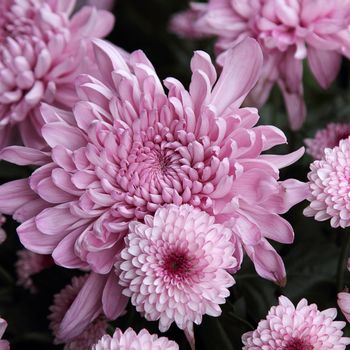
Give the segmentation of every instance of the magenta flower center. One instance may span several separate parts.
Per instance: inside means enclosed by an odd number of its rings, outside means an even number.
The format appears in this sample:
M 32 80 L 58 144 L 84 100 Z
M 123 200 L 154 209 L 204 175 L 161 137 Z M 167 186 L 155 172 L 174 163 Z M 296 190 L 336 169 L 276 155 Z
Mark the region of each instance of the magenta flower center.
M 163 267 L 165 271 L 167 276 L 171 277 L 173 279 L 183 279 L 187 277 L 191 271 L 192 263 L 191 265 L 191 260 L 187 255 L 186 253 L 178 251 L 173 251 L 165 257 Z
M 303 340 L 299 339 L 293 339 L 289 341 L 287 345 L 283 350 L 314 350 L 313 346 L 311 345 L 307 342 Z

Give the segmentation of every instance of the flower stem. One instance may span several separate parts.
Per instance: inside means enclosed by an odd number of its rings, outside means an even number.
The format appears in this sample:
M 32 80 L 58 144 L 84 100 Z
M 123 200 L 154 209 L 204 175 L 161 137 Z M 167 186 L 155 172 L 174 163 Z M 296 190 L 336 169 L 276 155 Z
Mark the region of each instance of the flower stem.
M 346 232 L 346 237 L 343 241 L 339 258 L 338 262 L 337 279 L 337 287 L 338 291 L 343 291 L 344 287 L 344 277 L 345 267 L 348 257 L 348 253 L 350 245 L 350 233 Z

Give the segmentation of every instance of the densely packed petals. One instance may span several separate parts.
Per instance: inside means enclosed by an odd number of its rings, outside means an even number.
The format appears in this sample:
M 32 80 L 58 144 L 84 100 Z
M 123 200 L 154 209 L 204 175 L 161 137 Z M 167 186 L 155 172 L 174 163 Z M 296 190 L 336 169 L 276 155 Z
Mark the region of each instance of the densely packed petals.
M 177 21 L 176 31 L 184 35 L 192 33 L 217 36 L 216 49 L 219 55 L 218 61 L 222 63 L 227 50 L 235 45 L 246 37 L 252 37 L 258 40 L 263 49 L 265 61 L 263 72 L 257 85 L 250 95 L 251 99 L 260 106 L 265 102 L 273 85 L 278 84 L 284 97 L 292 128 L 297 129 L 302 125 L 306 112 L 304 103 L 302 79 L 303 73 L 303 60 L 307 58 L 309 66 L 318 83 L 324 88 L 328 87 L 333 81 L 339 72 L 342 54 L 349 57 L 350 47 L 350 0 L 336 0 L 332 1 L 322 0 L 252 0 L 242 1 L 220 0 L 209 0 L 205 7 L 201 3 L 201 12 L 197 11 L 191 18 L 192 9 L 188 11 L 187 16 L 182 13 L 182 22 Z
M 51 254 L 57 264 L 67 268 L 88 268 L 92 270 L 91 279 L 95 298 L 102 297 L 103 309 L 108 318 L 115 318 L 124 310 L 125 300 L 116 298 L 120 289 L 113 273 L 113 267 L 125 245 L 124 240 L 130 221 L 143 221 L 144 217 L 167 204 L 189 204 L 204 211 L 235 232 L 235 243 L 243 248 L 253 261 L 257 271 L 263 277 L 283 284 L 285 277 L 284 263 L 267 239 L 271 239 L 283 243 L 291 243 L 294 237 L 293 228 L 280 215 L 305 198 L 308 189 L 305 184 L 293 179 L 279 181 L 279 169 L 296 161 L 304 153 L 303 148 L 288 155 L 270 155 L 261 153 L 286 141 L 285 135 L 272 125 L 256 126 L 259 116 L 255 108 L 240 108 L 241 103 L 257 81 L 262 63 L 262 54 L 257 41 L 248 38 L 229 52 L 219 79 L 209 56 L 201 51 L 195 52 L 191 62 L 192 78 L 188 92 L 177 79 L 169 78 L 163 83 L 170 90 L 166 93 L 151 63 L 141 51 L 133 52 L 126 61 L 112 45 L 100 40 L 93 41 L 100 78 L 84 74 L 77 79 L 77 92 L 80 100 L 70 113 L 45 104 L 41 109 L 45 123 L 41 132 L 50 149 L 46 152 L 24 147 L 7 147 L 1 153 L 1 158 L 19 164 L 34 164 L 39 166 L 29 178 L 14 181 L 0 186 L 0 211 L 11 215 L 22 224 L 17 231 L 25 248 L 41 254 Z M 70 318 L 63 321 L 68 336 L 73 323 Z M 91 301 L 91 316 L 96 305 Z
M 120 329 L 116 329 L 112 337 L 109 335 L 104 335 L 92 348 L 92 350 L 122 350 L 126 349 L 139 350 L 177 350 L 179 349 L 178 345 L 174 342 L 165 337 L 159 337 L 156 335 L 152 335 L 145 329 L 143 329 L 137 334 L 133 329 L 129 328 L 123 333 Z
M 350 175 L 349 171 L 350 157 L 350 138 L 339 141 L 339 146 L 334 147 L 333 149 L 327 148 L 324 151 L 324 157 L 320 160 L 315 160 L 310 166 L 310 171 L 308 174 L 310 193 L 309 197 L 307 198 L 310 203 L 308 207 L 304 210 L 304 215 L 313 217 L 318 221 L 324 221 L 330 219 L 330 223 L 332 227 L 340 227 L 344 228 L 350 226 L 350 215 L 349 180 Z
M 73 277 L 70 284 L 63 288 L 59 293 L 54 296 L 54 302 L 52 306 L 50 306 L 50 313 L 49 317 L 50 323 L 50 328 L 52 331 L 55 338 L 54 341 L 55 344 L 64 344 L 64 350 L 83 350 L 90 349 L 93 344 L 105 334 L 107 327 L 107 321 L 103 316 L 99 316 L 80 334 L 73 338 L 68 340 L 60 338 L 60 325 L 62 320 L 65 316 L 67 311 L 73 302 L 89 276 L 86 275 L 85 276 Z
M 145 224 L 135 221 L 130 223 L 129 234 L 125 237 L 126 246 L 121 253 L 122 262 L 119 267 L 121 271 L 120 276 L 120 284 L 126 287 L 122 292 L 131 298 L 131 302 L 146 319 L 152 321 L 159 320 L 159 327 L 161 331 L 166 331 L 174 321 L 180 329 L 184 329 L 191 342 L 194 342 L 193 329 L 193 323 L 200 324 L 204 314 L 218 317 L 221 313 L 220 304 L 225 303 L 225 299 L 230 294 L 228 288 L 232 286 L 235 281 L 228 271 L 237 269 L 239 262 L 235 257 L 235 246 L 231 243 L 232 231 L 220 224 L 215 224 L 215 218 L 200 210 L 189 205 L 171 205 L 158 209 L 153 216 L 149 215 L 144 218 Z
M 94 66 L 89 42 L 91 38 L 105 36 L 112 28 L 114 20 L 113 15 L 106 11 L 90 7 L 85 7 L 71 17 L 71 13 L 74 7 L 75 0 L 64 1 L 60 0 L 3 0 L 0 5 L 0 147 L 13 142 L 12 137 L 15 131 L 19 130 L 23 144 L 36 148 L 41 148 L 45 146 L 41 134 L 41 129 L 43 122 L 39 109 L 40 103 L 44 102 L 63 107 L 72 107 L 77 98 L 74 88 L 74 81 L 78 74 L 84 71 L 91 71 Z
M 350 123 L 329 123 L 327 127 L 318 131 L 313 139 L 309 138 L 310 139 L 305 139 L 305 143 L 307 146 L 306 152 L 311 155 L 315 159 L 320 159 L 323 157 L 325 148 L 332 148 L 338 145 L 340 140 L 348 138 L 350 135 Z
M 18 258 L 16 264 L 17 284 L 28 290 L 32 293 L 37 292 L 37 289 L 33 282 L 31 277 L 36 274 L 53 265 L 53 261 L 50 255 L 43 255 L 32 252 L 26 249 L 22 249 L 17 252 Z
M 244 345 L 242 350 L 341 350 L 345 350 L 347 345 L 350 344 L 350 338 L 343 337 L 343 330 L 345 322 L 335 320 L 337 313 L 336 309 L 328 309 L 320 312 L 316 304 L 308 304 L 307 299 L 302 299 L 296 306 L 287 298 L 281 295 L 278 305 L 271 308 L 265 320 L 260 321 L 256 330 L 244 334 L 242 338 Z

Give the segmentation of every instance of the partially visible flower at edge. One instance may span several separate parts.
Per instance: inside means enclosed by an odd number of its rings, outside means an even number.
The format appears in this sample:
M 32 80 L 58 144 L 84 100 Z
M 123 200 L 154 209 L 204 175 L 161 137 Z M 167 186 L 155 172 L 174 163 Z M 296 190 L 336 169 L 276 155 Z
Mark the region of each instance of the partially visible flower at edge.
M 159 337 L 156 335 L 151 335 L 146 329 L 142 329 L 138 334 L 131 328 L 129 328 L 124 332 L 117 328 L 112 336 L 105 334 L 94 346 L 93 344 L 92 350 L 114 350 L 121 349 L 144 350 L 146 345 L 148 350 L 179 350 L 178 345 L 174 342 L 165 337 Z
M 218 63 L 222 64 L 227 51 L 245 38 L 252 37 L 259 41 L 264 53 L 264 61 L 263 71 L 257 84 L 248 97 L 250 103 L 259 106 L 263 105 L 266 101 L 274 84 L 277 83 L 283 95 L 289 117 L 291 128 L 295 130 L 301 128 L 306 115 L 302 80 L 303 76 L 303 59 L 307 60 L 312 73 L 322 88 L 328 88 L 335 79 L 340 69 L 342 55 L 350 58 L 350 1 L 309 1 L 257 0 L 235 1 L 227 0 L 210 0 L 206 3 L 191 2 L 190 9 L 174 16 L 171 22 L 175 21 L 176 25 L 170 27 L 183 36 L 187 34 L 191 37 L 193 32 L 197 35 L 217 36 L 216 49 L 218 57 Z M 200 11 L 192 11 L 198 5 L 202 7 Z M 182 21 L 177 20 L 178 15 Z
M 318 221 L 324 221 L 330 219 L 331 226 L 335 228 L 338 227 L 344 228 L 350 226 L 350 208 L 349 187 L 350 144 L 350 137 L 340 141 L 339 145 L 331 149 L 326 147 L 322 159 L 316 160 L 310 164 L 310 171 L 308 174 L 310 193 L 307 199 L 310 203 L 308 207 L 304 209 L 304 216 L 313 217 Z
M 2 338 L 5 332 L 7 327 L 7 323 L 4 319 L 0 318 L 0 350 L 10 350 L 10 345 L 8 341 L 7 340 L 3 340 Z
M 59 0 L 33 0 L 29 1 L 5 0 L 0 5 L 0 149 L 9 144 L 14 144 L 22 142 L 26 145 L 34 148 L 43 149 L 46 145 L 41 134 L 41 128 L 44 124 L 39 108 L 42 102 L 49 103 L 61 108 L 71 108 L 78 99 L 74 87 L 75 78 L 82 72 L 97 71 L 93 60 L 90 39 L 105 37 L 112 29 L 114 22 L 114 18 L 112 14 L 104 10 L 98 10 L 93 7 L 84 7 L 70 18 L 76 0 L 63 1 Z M 16 140 L 18 131 L 22 140 Z
M 243 346 L 242 350 L 259 350 L 263 349 L 276 350 L 286 349 L 287 350 L 299 349 L 312 350 L 329 350 L 334 349 L 341 350 L 345 350 L 347 345 L 350 344 L 350 338 L 343 336 L 343 329 L 347 323 L 340 321 L 334 321 L 337 315 L 337 311 L 334 307 L 320 312 L 316 304 L 308 304 L 307 299 L 302 299 L 295 307 L 291 301 L 285 296 L 280 296 L 278 305 L 271 307 L 266 319 L 260 321 L 256 330 L 246 333 L 242 336 Z
M 17 251 L 18 258 L 15 265 L 16 269 L 17 279 L 17 284 L 28 290 L 32 293 L 37 293 L 37 287 L 35 286 L 31 277 L 36 274 L 53 265 L 54 262 L 50 255 L 43 255 L 32 252 L 26 249 L 21 250 Z
M 307 147 L 305 151 L 315 159 L 320 159 L 323 157 L 325 148 L 332 148 L 339 145 L 340 140 L 348 138 L 350 135 L 350 123 L 329 123 L 326 128 L 317 131 L 314 138 L 308 138 L 304 140 Z

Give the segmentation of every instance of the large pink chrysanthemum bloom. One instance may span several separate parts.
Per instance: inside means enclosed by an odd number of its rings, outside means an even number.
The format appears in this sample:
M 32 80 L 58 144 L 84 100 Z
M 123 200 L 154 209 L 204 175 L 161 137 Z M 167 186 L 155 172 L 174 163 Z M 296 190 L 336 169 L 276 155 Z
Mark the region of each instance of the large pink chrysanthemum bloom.
M 349 178 L 350 174 L 349 170 L 350 160 L 350 138 L 339 141 L 339 146 L 334 147 L 333 149 L 327 148 L 324 151 L 324 157 L 320 160 L 315 160 L 310 166 L 310 171 L 308 174 L 310 193 L 309 197 L 307 198 L 310 203 L 308 207 L 304 209 L 304 216 L 313 217 L 318 221 L 324 221 L 330 219 L 330 223 L 332 227 L 340 227 L 344 228 L 350 226 L 350 208 L 349 187 Z
M 142 221 L 146 214 L 151 214 L 165 204 L 189 204 L 202 210 L 215 217 L 216 221 L 232 228 L 261 276 L 282 283 L 286 277 L 283 261 L 267 240 L 271 239 L 284 243 L 292 243 L 294 235 L 291 225 L 279 216 L 307 196 L 307 185 L 293 179 L 279 181 L 279 169 L 296 161 L 304 153 L 303 148 L 286 156 L 261 154 L 272 147 L 287 142 L 284 133 L 272 126 L 255 126 L 259 118 L 256 109 L 239 107 L 256 82 L 262 65 L 262 54 L 258 43 L 252 39 L 247 39 L 227 54 L 226 62 L 219 79 L 208 55 L 200 51 L 195 53 L 191 62 L 192 80 L 188 92 L 178 80 L 171 78 L 164 80 L 169 92 L 165 92 L 153 67 L 142 51 L 135 51 L 127 62 L 114 47 L 104 41 L 96 40 L 94 47 L 102 81 L 88 75 L 81 75 L 77 81 L 77 92 L 81 99 L 70 113 L 45 105 L 41 108 L 45 122 L 41 133 L 50 147 L 50 152 L 15 146 L 4 149 L 0 158 L 19 164 L 35 164 L 40 166 L 29 178 L 14 181 L 0 186 L 0 212 L 13 215 L 22 224 L 17 231 L 25 248 L 41 254 L 51 254 L 57 264 L 69 268 L 90 268 L 93 272 L 79 295 L 73 309 L 68 312 L 62 326 L 67 336 L 75 333 L 71 328 L 87 325 L 77 319 L 71 322 L 71 315 L 75 314 L 74 307 L 93 316 L 98 306 L 92 299 L 102 298 L 104 311 L 109 318 L 116 318 L 124 309 L 125 300 L 116 300 L 115 296 L 121 292 L 112 270 L 124 245 L 124 239 L 130 221 L 137 220 Z M 88 289 L 91 302 L 84 300 Z
M 111 13 L 91 7 L 84 7 L 70 18 L 76 0 L 2 0 L 0 6 L 0 148 L 9 143 L 13 142 L 12 137 L 15 131 L 19 131 L 23 143 L 34 148 L 41 148 L 45 146 L 41 134 L 41 129 L 43 122 L 39 109 L 40 103 L 45 102 L 61 107 L 72 107 L 77 98 L 74 88 L 74 82 L 77 75 L 93 66 L 90 53 L 90 39 L 104 37 L 113 28 L 114 18 Z
M 0 318 L 0 350 L 10 350 L 10 346 L 8 341 L 6 340 L 1 339 L 5 332 L 7 327 L 7 323 L 4 319 Z
M 123 333 L 120 329 L 116 329 L 112 337 L 109 335 L 104 335 L 92 348 L 92 350 L 122 350 L 126 349 L 139 350 L 179 350 L 178 345 L 174 342 L 165 337 L 159 337 L 156 335 L 152 335 L 145 329 L 143 329 L 137 334 L 133 329 L 129 328 Z
M 182 13 L 182 25 L 184 29 L 182 33 L 191 32 L 217 36 L 216 49 L 219 55 L 218 60 L 221 64 L 226 51 L 246 37 L 252 37 L 258 40 L 263 49 L 265 61 L 262 74 L 258 83 L 250 96 L 254 103 L 261 105 L 266 101 L 273 85 L 278 84 L 284 97 L 292 129 L 300 128 L 304 120 L 306 112 L 304 101 L 302 80 L 303 72 L 303 60 L 307 58 L 310 69 L 321 86 L 326 89 L 332 83 L 339 71 L 342 55 L 349 57 L 350 49 L 350 0 L 248 0 L 244 1 L 230 0 L 209 0 L 206 8 L 194 13 L 193 9 L 189 9 L 188 21 L 184 21 L 187 17 Z M 181 33 L 180 23 L 175 16 L 176 31 Z
M 145 224 L 134 221 L 129 224 L 129 233 L 125 239 L 126 247 L 121 253 L 122 262 L 119 267 L 121 271 L 120 276 L 120 284 L 126 287 L 122 293 L 131 298 L 131 302 L 148 321 L 159 320 L 159 329 L 164 332 L 169 329 L 172 322 L 176 323 L 179 328 L 184 330 L 191 343 L 194 343 L 193 323 L 200 324 L 204 314 L 218 317 L 221 313 L 220 304 L 225 303 L 225 298 L 230 295 L 229 289 L 235 282 L 228 270 L 237 270 L 240 262 L 240 253 L 235 259 L 235 246 L 231 241 L 233 235 L 231 230 L 220 224 L 215 224 L 215 218 L 200 210 L 189 205 L 171 205 L 158 209 L 153 216 L 147 215 L 144 219 Z
M 18 259 L 15 265 L 16 269 L 17 279 L 17 284 L 28 290 L 32 293 L 36 293 L 37 289 L 33 282 L 31 277 L 36 274 L 53 265 L 53 261 L 51 257 L 52 256 L 39 254 L 30 251 L 26 249 L 22 249 L 17 252 Z
M 326 128 L 322 129 L 318 131 L 313 139 L 309 138 L 304 141 L 307 147 L 306 152 L 311 155 L 315 159 L 320 159 L 323 157 L 325 148 L 332 148 L 338 145 L 340 140 L 348 138 L 350 135 L 350 123 L 329 123 Z
M 337 315 L 337 311 L 335 308 L 319 311 L 316 304 L 308 304 L 307 299 L 302 299 L 296 306 L 287 298 L 281 295 L 278 305 L 271 308 L 265 320 L 260 321 L 256 330 L 244 334 L 242 338 L 243 344 L 243 350 L 345 350 L 347 345 L 350 344 L 350 338 L 343 337 L 343 329 L 346 323 L 341 321 L 334 321 Z
M 59 293 L 54 296 L 54 303 L 50 307 L 50 313 L 48 317 L 50 321 L 50 325 L 49 326 L 55 338 L 54 340 L 54 344 L 64 344 L 64 350 L 83 350 L 90 349 L 92 345 L 96 343 L 106 332 L 108 324 L 105 318 L 99 315 L 82 333 L 73 338 L 68 341 L 64 339 L 60 338 L 59 330 L 60 324 L 70 306 L 74 301 L 77 295 L 85 283 L 88 277 L 88 275 L 77 277 L 73 277 L 70 284 L 64 287 Z

